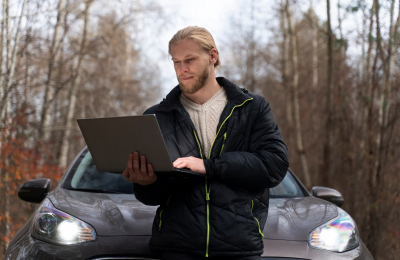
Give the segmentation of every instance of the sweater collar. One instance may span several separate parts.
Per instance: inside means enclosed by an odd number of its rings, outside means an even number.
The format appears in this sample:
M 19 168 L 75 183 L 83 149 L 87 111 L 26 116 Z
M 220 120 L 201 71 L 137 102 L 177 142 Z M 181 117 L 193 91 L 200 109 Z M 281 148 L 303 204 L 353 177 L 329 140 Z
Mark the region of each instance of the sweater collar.
M 217 77 L 216 79 L 219 85 L 225 89 L 227 96 L 228 101 L 235 105 L 243 103 L 247 99 L 251 98 L 249 94 L 244 93 L 238 86 L 223 77 Z M 163 101 L 158 105 L 157 111 L 163 111 L 167 112 L 174 109 L 181 110 L 182 106 L 179 99 L 181 92 L 179 85 L 173 88 Z

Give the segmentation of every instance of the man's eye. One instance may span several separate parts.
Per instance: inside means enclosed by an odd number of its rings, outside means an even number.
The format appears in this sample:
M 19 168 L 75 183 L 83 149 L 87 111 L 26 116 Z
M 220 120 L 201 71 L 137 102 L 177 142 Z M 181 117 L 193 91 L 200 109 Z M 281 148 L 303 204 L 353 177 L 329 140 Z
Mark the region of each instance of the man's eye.
M 190 62 L 194 60 L 193 58 L 189 59 L 188 58 L 187 62 Z
M 174 61 L 174 64 L 179 64 L 181 62 L 179 61 Z

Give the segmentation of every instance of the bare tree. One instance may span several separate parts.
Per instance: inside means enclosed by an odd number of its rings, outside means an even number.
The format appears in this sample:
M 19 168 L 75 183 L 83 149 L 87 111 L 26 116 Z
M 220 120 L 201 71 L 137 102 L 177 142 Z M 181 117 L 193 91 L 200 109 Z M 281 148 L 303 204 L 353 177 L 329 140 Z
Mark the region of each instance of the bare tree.
M 310 17 L 312 41 L 312 88 L 315 89 L 318 85 L 318 34 L 317 36 L 318 31 L 318 27 L 316 14 L 315 14 L 313 6 L 313 0 L 310 0 L 310 7 L 308 12 Z
M 13 48 L 11 58 L 7 67 L 7 70 L 5 86 L 1 102 L 0 111 L 0 122 L 3 122 L 5 117 L 5 113 L 6 105 L 8 101 L 8 95 L 11 90 L 15 71 L 17 57 L 18 47 L 20 39 L 21 24 L 27 0 L 24 0 L 22 5 L 21 12 L 17 26 L 17 29 Z M 6 20 L 8 20 L 8 16 L 7 14 Z
M 328 55 L 327 78 L 326 105 L 326 116 L 324 132 L 323 151 L 323 158 L 321 161 L 320 169 L 321 175 L 321 182 L 325 185 L 329 185 L 330 173 L 331 173 L 330 166 L 331 147 L 332 139 L 332 127 L 333 105 L 333 34 L 331 26 L 330 5 L 330 0 L 327 0 L 327 28 L 328 50 Z
M 375 172 L 376 178 L 378 178 L 383 166 L 382 161 L 386 160 L 385 159 L 384 152 L 385 147 L 388 148 L 384 141 L 389 144 L 388 136 L 387 132 L 388 128 L 388 121 L 391 104 L 391 95 L 394 66 L 394 63 L 396 55 L 396 38 L 399 26 L 400 20 L 400 12 L 398 16 L 396 23 L 394 21 L 394 14 L 395 0 L 391 0 L 390 11 L 389 34 L 387 54 L 382 61 L 385 65 L 383 87 L 380 97 L 379 116 L 378 123 L 379 121 L 379 130 L 377 140 L 377 153 L 378 153 L 375 165 Z M 376 0 L 376 18 L 378 24 L 379 18 L 379 2 L 380 1 Z M 399 11 L 400 9 L 400 1 L 399 3 Z
M 50 125 L 50 115 L 49 111 L 54 98 L 54 87 L 52 81 L 52 77 L 55 66 L 55 63 L 57 55 L 62 38 L 60 37 L 62 26 L 67 9 L 65 7 L 65 0 L 59 0 L 58 7 L 58 14 L 56 23 L 54 29 L 52 44 L 49 52 L 48 67 L 47 78 L 45 88 L 45 94 L 43 98 L 43 104 L 41 114 L 41 119 L 38 132 L 39 132 L 39 138 L 47 140 L 49 136 L 48 133 L 48 129 Z
M 292 95 L 293 111 L 295 126 L 296 137 L 297 151 L 301 161 L 302 173 L 305 179 L 305 183 L 307 187 L 311 187 L 311 180 L 308 167 L 305 150 L 303 145 L 302 136 L 301 126 L 300 111 L 298 92 L 299 77 L 298 66 L 297 46 L 297 42 L 294 28 L 292 20 L 292 13 L 291 15 L 289 0 L 286 0 L 286 14 L 288 22 L 288 32 L 290 39 L 290 50 L 291 56 L 290 58 L 292 66 L 292 84 L 291 82 L 292 90 Z
M 282 41 L 281 52 L 282 53 L 281 58 L 281 70 L 283 90 L 287 90 L 286 100 L 285 105 L 286 103 L 286 118 L 288 126 L 289 131 L 293 128 L 292 101 L 291 93 L 289 85 L 289 54 L 287 30 L 286 7 L 285 0 L 281 0 L 281 27 L 283 39 Z
M 4 42 L 4 32 L 6 12 L 5 11 L 6 8 L 5 7 L 7 0 L 3 0 L 1 1 L 2 15 L 1 24 L 0 43 L 0 98 L 2 101 L 2 98 L 5 92 L 5 88 L 3 88 L 3 75 L 2 77 L 3 71 L 3 62 Z M 0 127 L 2 123 L 3 122 L 0 122 Z M 0 149 L 1 147 L 1 141 L 0 142 Z M 0 132 L 0 137 L 1 137 L 1 133 Z
M 83 32 L 80 41 L 80 46 L 78 55 L 74 58 L 73 71 L 74 74 L 71 83 L 69 98 L 69 102 L 67 111 L 67 115 L 65 121 L 65 128 L 63 137 L 62 141 L 61 152 L 59 162 L 59 167 L 64 169 L 67 165 L 68 161 L 68 153 L 71 134 L 72 129 L 72 121 L 74 116 L 76 103 L 77 100 L 78 88 L 80 86 L 80 82 L 81 76 L 80 76 L 82 60 L 85 53 L 86 44 L 87 38 L 87 34 L 89 26 L 89 11 L 92 4 L 94 0 L 87 0 L 85 3 L 85 9 L 83 13 L 84 21 Z

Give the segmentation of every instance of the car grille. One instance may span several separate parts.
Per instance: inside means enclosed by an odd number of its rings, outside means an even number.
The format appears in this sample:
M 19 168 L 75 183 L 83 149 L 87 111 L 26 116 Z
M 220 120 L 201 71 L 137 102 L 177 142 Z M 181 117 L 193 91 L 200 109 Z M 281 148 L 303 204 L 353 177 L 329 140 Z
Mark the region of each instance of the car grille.
M 288 258 L 282 257 L 284 258 L 280 257 L 279 258 L 273 257 L 262 257 L 262 260 L 309 260 L 311 259 L 295 258 Z
M 160 260 L 160 258 L 156 258 L 152 257 L 153 258 L 143 257 L 98 257 L 96 258 L 92 258 L 89 260 Z M 270 257 L 262 257 L 262 260 L 309 260 L 309 259 L 291 258 L 286 258 L 278 257 L 280 258 Z
M 110 256 L 106 257 L 98 257 L 87 259 L 88 260 L 159 260 L 162 258 L 146 257 L 117 257 Z

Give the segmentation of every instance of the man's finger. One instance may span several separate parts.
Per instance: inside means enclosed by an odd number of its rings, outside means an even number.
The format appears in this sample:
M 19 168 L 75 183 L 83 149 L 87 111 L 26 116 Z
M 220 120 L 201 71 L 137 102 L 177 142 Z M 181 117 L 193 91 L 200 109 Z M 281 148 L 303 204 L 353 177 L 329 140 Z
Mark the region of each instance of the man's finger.
M 128 174 L 126 173 L 128 173 L 127 170 L 128 169 L 125 169 L 122 174 L 125 178 L 128 178 Z
M 183 168 L 187 167 L 188 164 L 186 162 L 182 161 L 183 162 L 177 163 L 178 164 L 174 167 L 179 168 Z
M 182 158 L 179 158 L 173 162 L 173 166 L 176 167 L 178 166 L 176 165 L 178 165 L 182 162 Z
M 130 170 L 128 169 L 132 169 L 133 154 L 131 154 L 133 153 L 129 154 L 128 159 L 127 169 Z
M 133 157 L 133 170 L 135 174 L 139 174 L 140 171 L 139 166 L 139 154 L 138 152 L 134 152 Z
M 142 155 L 141 158 L 141 169 L 140 171 L 142 175 L 147 175 L 146 160 L 145 156 Z
M 149 172 L 149 176 L 151 177 L 154 176 L 154 171 L 153 166 L 149 163 L 148 162 L 147 167 Z

